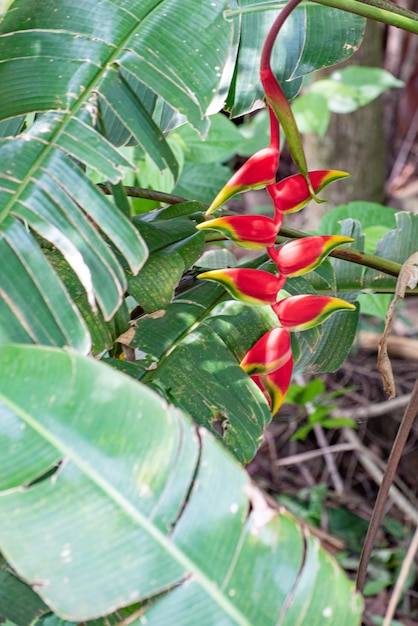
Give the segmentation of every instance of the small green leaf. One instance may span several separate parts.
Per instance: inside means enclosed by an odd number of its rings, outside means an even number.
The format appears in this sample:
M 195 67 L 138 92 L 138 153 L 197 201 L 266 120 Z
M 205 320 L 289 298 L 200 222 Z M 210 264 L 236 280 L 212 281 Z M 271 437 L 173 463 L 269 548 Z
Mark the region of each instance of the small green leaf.
M 398 79 L 389 72 L 379 67 L 372 67 L 352 65 L 335 71 L 331 74 L 331 79 L 346 85 L 357 89 L 362 100 L 366 103 L 377 97 L 385 91 L 391 88 L 400 88 L 404 86 L 404 82 Z
M 320 137 L 324 136 L 329 124 L 330 118 L 330 111 L 327 105 L 327 100 L 322 93 L 305 93 L 295 99 L 292 104 L 292 108 L 300 133 L 317 133 Z
M 186 162 L 195 163 L 213 163 L 217 161 L 226 161 L 239 151 L 239 146 L 242 141 L 242 137 L 236 125 L 224 115 L 218 114 L 210 117 L 210 127 L 206 136 L 202 139 L 190 125 L 185 124 L 177 128 L 173 131 L 172 136 L 181 139 L 183 147 Z
M 306 405 L 306 403 L 311 402 L 317 397 L 325 391 L 325 385 L 323 381 L 318 378 L 314 378 L 307 383 L 301 390 L 301 394 L 299 398 L 299 403 Z
M 396 227 L 396 210 L 378 203 L 363 201 L 355 201 L 344 205 L 340 205 L 330 210 L 321 218 L 318 230 L 319 234 L 330 235 L 339 232 L 339 223 L 345 219 L 355 219 L 361 224 L 362 230 L 371 227 L 378 226 L 392 229 Z
M 384 577 L 382 571 L 382 576 L 376 580 L 371 580 L 366 583 L 363 590 L 363 594 L 365 597 L 374 596 L 378 595 L 380 591 L 381 591 L 392 584 L 392 579 L 388 572 Z
M 357 300 L 360 305 L 360 310 L 361 314 L 377 317 L 384 321 L 386 318 L 386 314 L 393 296 L 389 294 L 383 294 L 363 293 L 358 295 Z
M 303 426 L 298 429 L 290 438 L 292 441 L 303 440 L 306 438 L 313 429 L 313 424 L 308 424 L 310 425 Z
M 367 104 L 392 87 L 403 87 L 403 82 L 398 80 L 385 70 L 375 67 L 351 66 L 336 71 L 331 74 L 330 78 L 317 81 L 311 85 L 311 93 L 319 94 L 325 98 L 327 102 L 328 109 L 335 113 L 348 113 L 357 110 L 358 108 Z
M 328 419 L 321 420 L 321 425 L 322 427 L 331 429 L 334 428 L 349 427 L 354 429 L 358 427 L 357 423 L 353 420 L 348 418 L 332 418 Z

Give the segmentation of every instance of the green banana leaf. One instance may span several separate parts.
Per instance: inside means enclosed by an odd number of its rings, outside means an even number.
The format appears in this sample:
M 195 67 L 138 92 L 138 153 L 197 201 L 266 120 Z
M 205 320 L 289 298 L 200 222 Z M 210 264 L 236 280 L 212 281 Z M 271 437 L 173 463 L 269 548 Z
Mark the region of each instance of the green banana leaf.
M 11 567 L 32 586 L 42 601 L 62 619 L 78 622 L 95 619 L 134 604 L 140 609 L 135 624 L 185 624 L 263 626 L 301 623 L 309 616 L 309 624 L 321 624 L 330 616 L 335 623 L 351 626 L 361 623 L 362 600 L 334 560 L 320 546 L 288 513 L 269 504 L 242 468 L 209 434 L 147 387 L 90 358 L 66 350 L 44 347 L 11 345 L 0 347 L 0 399 L 4 424 L 2 466 L 3 490 L 0 494 L 0 548 Z M 50 389 L 59 385 L 60 393 L 50 397 Z M 20 381 L 26 381 L 23 395 Z

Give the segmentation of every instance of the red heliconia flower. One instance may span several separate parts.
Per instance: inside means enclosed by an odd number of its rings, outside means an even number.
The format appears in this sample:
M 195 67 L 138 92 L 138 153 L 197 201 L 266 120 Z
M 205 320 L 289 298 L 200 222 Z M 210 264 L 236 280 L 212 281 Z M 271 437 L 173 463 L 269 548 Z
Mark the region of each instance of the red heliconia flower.
M 240 364 L 241 367 L 249 376 L 269 373 L 280 368 L 291 358 L 292 354 L 290 337 L 290 333 L 286 328 L 276 327 L 264 334 L 252 347 L 245 355 Z
M 267 374 L 256 375 L 252 375 L 251 378 L 264 394 L 270 406 L 271 411 L 273 415 L 276 414 L 284 402 L 291 380 L 293 365 L 293 359 L 291 355 L 290 358 L 279 368 Z
M 206 213 L 208 216 L 212 213 L 235 194 L 246 191 L 250 189 L 256 189 L 264 187 L 275 182 L 276 173 L 278 168 L 280 137 L 278 121 L 271 109 L 269 109 L 270 119 L 270 145 L 252 155 L 234 175 L 230 179 L 217 195 L 209 207 Z
M 273 245 L 277 234 L 280 228 L 280 224 L 274 223 L 276 222 L 267 216 L 253 215 L 237 215 L 235 216 L 227 216 L 207 221 L 197 225 L 197 229 L 201 230 L 212 229 L 218 231 L 241 247 L 253 249 L 261 249 Z
M 267 190 L 273 201 L 276 213 L 290 213 L 298 211 L 311 200 L 311 194 L 304 176 L 297 174 L 286 178 L 274 184 L 267 186 Z M 309 176 L 313 189 L 316 193 L 332 182 L 350 176 L 345 172 L 337 170 L 319 170 L 309 172 Z
M 332 314 L 338 311 L 345 310 L 355 310 L 355 306 L 339 298 L 320 295 L 303 294 L 287 297 L 272 305 L 272 307 L 283 327 L 293 331 L 299 331 L 311 328 L 323 322 Z
M 329 253 L 338 246 L 353 242 L 352 238 L 342 236 L 332 235 L 330 236 L 312 236 L 290 241 L 277 248 L 272 247 L 268 248 L 268 253 L 270 257 L 275 263 L 280 274 L 290 277 L 298 276 L 306 273 L 318 267 Z
M 255 305 L 270 305 L 277 302 L 277 295 L 282 288 L 286 281 L 285 277 L 278 276 L 262 270 L 246 268 L 229 268 L 208 271 L 198 275 L 197 278 L 211 280 L 218 282 L 224 286 L 233 297 L 248 304 Z

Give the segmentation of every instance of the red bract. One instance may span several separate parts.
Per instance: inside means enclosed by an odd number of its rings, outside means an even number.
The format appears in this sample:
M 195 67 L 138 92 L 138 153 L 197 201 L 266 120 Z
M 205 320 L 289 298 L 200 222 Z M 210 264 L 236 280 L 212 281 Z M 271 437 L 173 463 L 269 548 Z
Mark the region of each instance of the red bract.
M 333 236 L 312 236 L 287 242 L 277 249 L 271 246 L 268 250 L 269 255 L 277 266 L 279 273 L 288 277 L 298 276 L 308 272 L 319 266 L 327 255 L 339 245 L 350 243 L 354 241 L 351 237 Z
M 291 381 L 293 362 L 292 355 L 283 366 L 267 374 L 257 375 L 252 375 L 251 378 L 254 381 L 264 394 L 269 403 L 272 414 L 277 413 L 283 403 Z
M 280 224 L 275 223 L 271 218 L 264 216 L 248 216 L 238 215 L 236 216 L 228 216 L 210 220 L 202 223 L 196 227 L 200 230 L 213 229 L 221 233 L 241 247 L 253 249 L 260 249 L 273 245 L 277 234 L 280 228 Z
M 292 355 L 290 337 L 290 332 L 286 329 L 278 327 L 271 330 L 264 334 L 245 355 L 241 361 L 240 365 L 245 372 L 251 375 L 267 374 L 283 366 L 289 359 Z
M 277 276 L 262 270 L 242 268 L 230 268 L 226 269 L 212 270 L 198 275 L 197 278 L 211 280 L 221 283 L 233 297 L 248 304 L 255 305 L 268 305 L 276 302 L 278 293 L 282 288 L 285 282 L 285 277 Z
M 269 108 L 270 120 L 270 145 L 251 156 L 244 164 L 230 179 L 217 195 L 209 207 L 206 213 L 208 216 L 212 213 L 235 194 L 246 191 L 250 189 L 258 189 L 275 182 L 276 173 L 278 168 L 279 156 L 279 129 L 278 122 L 273 112 Z
M 290 213 L 298 211 L 312 199 L 305 178 L 300 173 L 286 178 L 277 183 L 267 186 L 267 190 L 273 202 L 276 212 L 283 213 Z M 320 191 L 326 186 L 332 182 L 350 176 L 345 172 L 337 170 L 319 170 L 309 172 L 309 176 L 314 192 Z
M 298 331 L 311 328 L 323 322 L 332 314 L 338 311 L 345 310 L 355 310 L 355 306 L 341 299 L 333 297 L 307 294 L 290 296 L 272 305 L 272 307 L 283 327 L 293 331 Z

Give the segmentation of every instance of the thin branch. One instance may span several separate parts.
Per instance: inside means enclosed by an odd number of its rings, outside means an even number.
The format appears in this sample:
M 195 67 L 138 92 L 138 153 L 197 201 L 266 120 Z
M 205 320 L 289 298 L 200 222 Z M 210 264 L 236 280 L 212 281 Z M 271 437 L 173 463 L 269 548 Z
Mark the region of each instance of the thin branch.
M 156 201 L 165 204 L 171 205 L 188 202 L 188 199 L 180 196 L 157 191 L 139 187 L 124 186 L 125 193 L 129 197 L 139 198 Z M 97 186 L 107 195 L 112 195 L 112 191 L 109 185 L 105 183 L 99 183 Z
M 401 568 L 391 597 L 388 605 L 383 624 L 382 626 L 391 626 L 392 620 L 404 589 L 405 582 L 406 582 L 418 550 L 418 525 L 417 527 L 405 557 L 403 560 Z
M 357 589 L 362 592 L 366 579 L 368 565 L 379 527 L 384 514 L 384 510 L 400 459 L 418 410 L 418 378 L 413 389 L 410 401 L 407 406 L 389 457 L 386 469 L 379 490 L 370 522 L 364 543 L 359 565 L 357 580 Z
M 336 493 L 340 494 L 344 493 L 344 485 L 335 462 L 333 455 L 326 450 L 329 446 L 322 427 L 319 423 L 316 423 L 313 428 L 314 433 L 318 444 L 322 450 L 326 466 L 328 470 Z M 308 415 L 312 415 L 315 409 L 311 402 L 307 402 L 305 406 Z M 306 382 L 303 376 L 299 375 L 296 375 L 295 380 L 300 386 L 305 386 Z
M 408 404 L 411 398 L 411 394 L 406 394 L 391 400 L 384 401 L 373 405 L 351 409 L 345 409 L 341 410 L 337 409 L 331 411 L 331 416 L 335 418 L 347 418 L 355 420 L 364 420 L 385 415 L 396 409 L 401 408 Z
M 384 464 L 381 459 L 362 443 L 354 430 L 350 428 L 343 428 L 342 435 L 345 440 L 353 445 L 354 451 L 358 457 L 358 461 L 364 468 L 368 472 L 370 476 L 377 485 L 381 484 L 383 476 L 383 470 L 379 466 Z M 418 510 L 414 498 L 408 498 L 408 490 L 406 486 L 402 484 L 402 490 L 393 484 L 390 488 L 390 498 L 400 510 L 416 524 L 418 524 Z
M 358 446 L 356 444 L 346 443 L 337 444 L 318 449 L 287 456 L 274 462 L 275 465 L 279 467 L 298 464 L 323 456 L 326 454 L 333 454 L 355 450 Z

